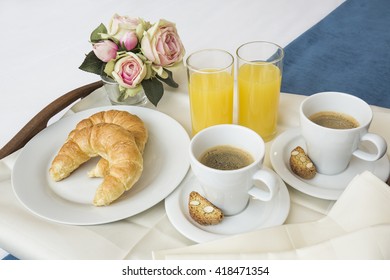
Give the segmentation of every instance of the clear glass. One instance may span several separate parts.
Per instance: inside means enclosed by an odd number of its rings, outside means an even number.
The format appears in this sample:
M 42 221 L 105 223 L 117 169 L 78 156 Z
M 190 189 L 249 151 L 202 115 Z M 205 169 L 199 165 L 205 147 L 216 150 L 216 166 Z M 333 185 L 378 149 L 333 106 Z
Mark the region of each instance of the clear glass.
M 104 87 L 112 105 L 132 105 L 141 106 L 145 105 L 148 101 L 144 91 L 143 90 L 135 95 L 133 96 L 128 96 L 127 98 L 123 98 L 124 95 L 120 90 L 118 83 L 114 80 L 109 77 L 102 75 L 101 78 L 103 82 Z
M 255 41 L 241 45 L 236 52 L 237 57 L 238 79 L 238 124 L 248 127 L 257 132 L 265 141 L 269 141 L 273 139 L 277 132 L 277 125 L 280 90 L 282 78 L 284 50 L 279 46 L 273 43 L 264 41 Z
M 194 135 L 203 129 L 216 124 L 231 124 L 233 121 L 233 104 L 234 82 L 234 57 L 229 53 L 223 50 L 217 49 L 205 49 L 193 53 L 187 58 L 186 62 L 191 115 L 192 131 L 192 135 Z

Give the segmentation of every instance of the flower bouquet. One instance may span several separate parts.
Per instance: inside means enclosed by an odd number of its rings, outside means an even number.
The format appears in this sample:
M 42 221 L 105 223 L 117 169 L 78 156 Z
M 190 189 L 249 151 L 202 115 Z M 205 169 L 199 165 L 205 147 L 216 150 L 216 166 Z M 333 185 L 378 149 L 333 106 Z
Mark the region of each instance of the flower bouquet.
M 100 75 L 105 75 L 118 83 L 122 100 L 130 96 L 134 96 L 143 90 L 150 102 L 156 106 L 163 96 L 164 90 L 162 82 L 172 87 L 179 87 L 173 78 L 172 72 L 166 69 L 182 61 L 185 53 L 184 47 L 177 32 L 175 24 L 166 20 L 162 19 L 153 24 L 150 23 L 141 18 L 135 18 L 126 16 L 122 16 L 115 14 L 111 19 L 108 27 L 101 24 L 91 33 L 90 41 L 94 49 L 87 54 L 79 69 Z

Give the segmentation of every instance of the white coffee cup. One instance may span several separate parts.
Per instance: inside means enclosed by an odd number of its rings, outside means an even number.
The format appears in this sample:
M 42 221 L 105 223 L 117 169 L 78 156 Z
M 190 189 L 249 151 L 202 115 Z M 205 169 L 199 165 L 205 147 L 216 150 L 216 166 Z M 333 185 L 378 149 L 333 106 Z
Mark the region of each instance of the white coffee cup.
M 300 122 L 301 132 L 306 144 L 307 149 L 306 152 L 314 163 L 319 173 L 329 175 L 337 174 L 346 169 L 353 155 L 365 161 L 375 161 L 381 158 L 386 153 L 387 147 L 386 141 L 379 135 L 368 132 L 369 127 L 372 120 L 372 112 L 371 108 L 366 102 L 359 98 L 349 94 L 337 92 L 322 92 L 307 97 L 302 103 L 300 107 Z M 335 112 L 345 114 L 351 116 L 358 122 L 358 126 L 354 128 L 340 129 L 329 128 L 316 124 L 309 118 L 314 114 L 319 112 Z M 364 141 L 371 142 L 370 146 L 375 147 L 377 151 L 368 151 L 368 149 L 362 149 L 360 144 Z
M 209 127 L 201 131 L 192 138 L 189 149 L 191 168 L 201 185 L 203 189 L 205 197 L 224 212 L 225 215 L 234 215 L 239 213 L 244 210 L 248 203 L 251 195 L 258 199 L 265 201 L 270 201 L 279 190 L 278 181 L 276 175 L 268 170 L 262 168 L 265 152 L 265 145 L 263 140 L 257 133 L 250 129 L 242 126 L 231 124 L 224 124 Z M 246 166 L 239 169 L 229 170 L 223 170 L 211 168 L 203 164 L 199 161 L 204 152 L 213 147 L 226 145 L 234 147 L 246 152 L 252 156 L 253 162 Z

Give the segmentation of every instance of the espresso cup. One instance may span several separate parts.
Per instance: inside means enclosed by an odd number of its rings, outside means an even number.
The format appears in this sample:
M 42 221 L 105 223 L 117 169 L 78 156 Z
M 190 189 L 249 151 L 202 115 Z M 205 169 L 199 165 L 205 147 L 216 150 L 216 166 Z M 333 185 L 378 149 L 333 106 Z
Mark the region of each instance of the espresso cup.
M 300 126 L 302 135 L 306 143 L 306 151 L 308 155 L 314 163 L 318 172 L 322 174 L 331 175 L 338 174 L 346 169 L 353 156 L 366 161 L 375 161 L 383 157 L 387 149 L 387 144 L 383 137 L 368 132 L 372 119 L 372 111 L 370 106 L 366 102 L 359 98 L 349 94 L 337 92 L 322 92 L 307 97 L 302 103 L 300 107 Z M 363 142 L 370 142 L 370 149 L 365 148 L 360 144 Z
M 257 133 L 250 129 L 239 125 L 229 124 L 211 126 L 202 130 L 193 137 L 191 141 L 189 150 L 191 167 L 204 192 L 204 196 L 211 202 L 222 210 L 225 215 L 234 215 L 239 213 L 245 209 L 251 196 L 262 201 L 270 201 L 279 190 L 278 181 L 276 175 L 272 172 L 262 168 L 265 152 L 265 145 L 263 140 Z M 230 165 L 236 165 L 236 160 L 228 159 L 229 170 L 216 168 L 223 168 L 218 165 L 221 158 L 225 157 L 229 154 L 225 149 L 231 149 L 235 152 L 231 156 L 235 158 L 237 151 L 240 155 L 239 158 L 249 156 L 250 160 L 241 167 L 241 159 L 239 159 L 240 164 L 233 167 Z M 222 152 L 218 151 L 214 159 L 218 163 L 212 167 L 206 165 L 204 159 L 206 153 L 222 147 Z

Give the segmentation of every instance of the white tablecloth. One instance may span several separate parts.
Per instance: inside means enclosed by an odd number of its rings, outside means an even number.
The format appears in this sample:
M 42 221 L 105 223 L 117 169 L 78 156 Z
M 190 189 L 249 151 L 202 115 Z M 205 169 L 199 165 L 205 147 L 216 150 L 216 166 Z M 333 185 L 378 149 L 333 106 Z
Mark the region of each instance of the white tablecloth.
M 121 221 L 105 225 L 91 226 L 70 226 L 47 221 L 32 214 L 18 202 L 11 188 L 10 174 L 17 152 L 1 161 L 0 202 L 0 242 L 2 247 L 16 256 L 23 259 L 151 259 L 153 251 L 185 247 L 195 243 L 181 235 L 171 224 L 166 214 L 163 202 L 140 214 Z M 325 216 L 333 206 L 334 202 L 311 197 L 290 187 L 291 207 L 286 224 L 317 221 Z M 189 131 L 188 97 L 186 93 L 167 91 L 163 101 L 159 107 L 160 111 L 168 113 L 178 120 Z M 280 103 L 279 134 L 286 129 L 298 126 L 298 107 L 304 96 L 282 94 Z M 390 142 L 390 132 L 383 130 L 384 124 L 389 122 L 390 118 L 389 110 L 373 107 L 375 114 L 371 130 L 380 133 Z M 77 111 L 92 107 L 109 104 L 101 88 L 72 108 Z M 267 146 L 268 152 L 266 157 L 265 164 L 270 167 L 269 150 L 272 142 L 268 142 Z M 177 110 L 169 110 L 173 105 Z

